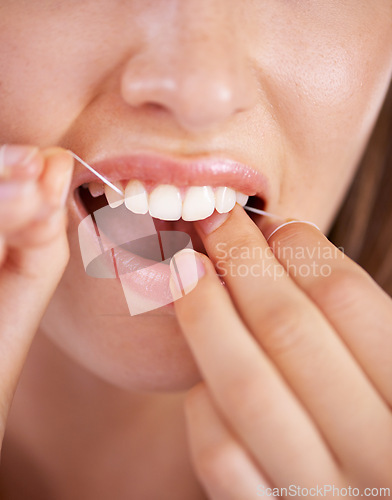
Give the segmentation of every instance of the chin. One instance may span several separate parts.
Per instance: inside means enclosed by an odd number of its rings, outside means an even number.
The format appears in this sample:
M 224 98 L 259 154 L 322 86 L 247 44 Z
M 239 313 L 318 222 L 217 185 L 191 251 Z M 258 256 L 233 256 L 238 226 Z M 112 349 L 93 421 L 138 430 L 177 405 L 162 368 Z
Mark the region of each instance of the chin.
M 75 294 L 72 301 L 67 300 L 70 288 L 66 273 L 49 306 L 41 324 L 41 331 L 73 362 L 86 371 L 110 384 L 129 391 L 166 392 L 185 391 L 201 380 L 200 374 L 173 312 L 163 308 L 134 317 L 124 314 L 109 315 L 99 314 L 96 304 L 89 301 L 88 289 L 86 289 L 85 301 L 75 302 Z

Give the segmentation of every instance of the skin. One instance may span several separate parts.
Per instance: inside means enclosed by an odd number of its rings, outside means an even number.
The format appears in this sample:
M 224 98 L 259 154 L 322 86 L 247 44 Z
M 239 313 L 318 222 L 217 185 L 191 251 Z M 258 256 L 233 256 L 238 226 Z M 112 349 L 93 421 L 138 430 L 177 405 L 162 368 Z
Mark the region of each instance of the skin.
M 112 493 L 113 483 L 122 493 L 189 499 L 203 498 L 196 476 L 212 499 L 245 498 L 261 484 L 391 484 L 386 468 L 392 457 L 383 443 L 392 437 L 391 397 L 385 360 L 392 349 L 390 333 L 382 325 L 391 324 L 391 301 L 353 263 L 336 255 L 330 262 L 333 278 L 298 281 L 293 275 L 274 282 L 249 276 L 241 280 L 228 273 L 226 290 L 218 285 L 209 260 L 203 259 L 206 274 L 193 292 L 177 302 L 175 312 L 128 317 L 120 284 L 87 278 L 82 267 L 77 237 L 78 221 L 70 195 L 65 208 L 68 222 L 65 239 L 65 217 L 52 188 L 55 164 L 60 187 L 72 168 L 72 160 L 60 150 L 44 149 L 53 146 L 68 147 L 87 160 L 144 149 L 180 157 L 221 156 L 238 160 L 264 173 L 269 182 L 268 210 L 286 217 L 313 221 L 326 233 L 353 176 L 386 94 L 392 72 L 392 6 L 390 1 L 271 2 L 212 0 L 111 1 L 58 2 L 2 1 L 0 17 L 0 143 L 38 145 L 37 166 L 19 177 L 21 182 L 34 180 L 34 195 L 0 201 L 1 268 L 0 283 L 2 328 L 1 401 L 3 428 L 13 391 L 34 334 L 40 324 L 7 425 L 10 452 L 2 470 L 15 471 L 23 456 L 40 465 L 34 475 L 30 462 L 22 470 L 32 485 L 38 476 L 37 498 L 49 484 L 56 494 L 96 498 Z M 208 236 L 198 228 L 212 263 L 218 261 L 217 242 L 250 249 L 268 246 L 262 233 L 238 207 L 226 221 Z M 281 242 L 281 247 L 317 248 L 329 245 L 320 232 L 307 225 L 294 224 L 276 232 L 268 244 Z M 299 434 L 309 453 L 282 466 L 277 450 L 287 449 L 289 458 L 303 453 L 292 436 Z M 184 392 L 203 379 L 187 399 L 186 416 L 193 464 L 187 458 L 183 409 Z M 129 484 L 129 471 L 119 466 L 108 478 L 107 461 L 141 467 Z M 242 478 L 234 495 L 227 494 L 226 470 Z M 369 420 L 377 431 L 373 442 L 367 443 Z M 96 479 L 85 478 L 86 466 L 96 472 Z M 158 427 L 168 441 L 152 438 Z M 363 304 L 371 303 L 374 316 L 369 317 Z M 276 266 L 288 266 L 275 252 Z M 227 343 L 210 333 L 225 332 Z M 32 279 L 41 294 L 30 294 Z M 253 401 L 268 401 L 266 412 Z M 200 309 L 209 327 L 197 320 Z M 264 235 L 272 228 L 260 220 Z M 353 425 L 345 438 L 347 418 Z M 79 478 L 70 486 L 67 474 Z M 261 312 L 251 304 L 266 303 Z M 0 181 L 2 186 L 13 180 L 8 176 Z M 253 259 L 242 259 L 250 269 Z M 76 434 L 63 431 L 77 426 Z M 360 450 L 370 449 L 366 458 Z M 101 436 L 97 453 L 96 436 Z

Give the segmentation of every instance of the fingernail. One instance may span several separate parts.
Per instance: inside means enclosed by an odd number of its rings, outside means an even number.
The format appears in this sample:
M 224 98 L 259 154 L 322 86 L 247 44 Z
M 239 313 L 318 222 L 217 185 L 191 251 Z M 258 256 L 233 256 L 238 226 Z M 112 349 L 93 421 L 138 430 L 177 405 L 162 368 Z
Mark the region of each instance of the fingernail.
M 40 163 L 36 157 L 40 148 L 33 146 L 5 145 L 0 146 L 0 177 L 6 178 L 12 176 L 20 174 L 27 175 L 34 175 L 39 168 Z
M 268 242 L 273 235 L 279 230 L 284 227 L 288 225 L 298 223 L 302 224 L 306 224 L 314 227 L 318 230 L 320 231 L 320 228 L 314 223 L 310 221 L 305 221 L 294 219 L 289 219 L 284 222 L 279 224 L 280 223 L 270 224 L 265 230 L 264 228 L 263 233 L 267 241 Z
M 203 220 L 201 220 L 197 221 L 197 224 L 206 235 L 211 233 L 220 227 L 227 219 L 229 215 L 229 213 L 223 213 L 221 214 L 215 211 L 211 216 Z
M 170 265 L 171 276 L 170 283 L 170 287 L 174 300 L 185 295 L 195 288 L 199 280 L 205 273 L 205 269 L 203 263 L 197 253 L 191 249 L 184 249 L 175 254 L 171 260 Z

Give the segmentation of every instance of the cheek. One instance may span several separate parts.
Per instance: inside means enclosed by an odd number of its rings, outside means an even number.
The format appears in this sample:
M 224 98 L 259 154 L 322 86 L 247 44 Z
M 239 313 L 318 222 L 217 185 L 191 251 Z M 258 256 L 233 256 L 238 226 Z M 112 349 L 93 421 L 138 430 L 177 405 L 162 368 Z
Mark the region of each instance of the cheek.
M 281 213 L 289 213 L 292 217 L 314 220 L 325 230 L 340 203 L 354 174 L 381 107 L 391 79 L 392 65 L 392 27 L 389 20 L 376 19 L 369 11 L 363 18 L 354 17 L 351 24 L 328 30 L 328 18 L 325 24 L 298 22 L 300 29 L 293 26 L 275 39 L 270 52 L 266 51 L 260 53 L 261 79 L 269 101 L 272 105 L 284 152 L 284 164 L 280 181 L 280 197 Z M 371 32 L 367 31 L 369 19 L 373 19 Z
M 121 41 L 121 9 L 114 9 L 112 2 L 85 0 L 82 10 L 80 4 L 74 0 L 67 2 L 25 2 L 21 0 L 5 6 L 0 16 L 0 141 L 7 142 L 34 143 L 43 147 L 59 143 L 64 134 L 93 98 L 106 74 L 121 60 L 126 49 L 123 38 Z M 117 26 L 119 30 L 112 30 L 113 25 Z
M 295 44 L 287 45 L 285 50 L 280 51 L 280 62 L 274 66 L 276 78 L 273 87 L 272 98 L 277 106 L 278 113 L 285 135 L 298 150 L 311 150 L 315 143 L 322 154 L 329 154 L 335 149 L 349 151 L 352 146 L 355 150 L 366 140 L 378 114 L 390 81 L 392 68 L 392 27 L 380 26 L 380 35 L 376 37 L 374 33 L 365 34 L 358 25 L 356 32 L 338 34 L 338 32 L 324 33 L 320 28 L 320 33 L 293 34 L 293 40 L 299 40 Z
M 72 359 L 92 373 L 114 385 L 133 391 L 157 391 L 186 390 L 199 381 L 200 376 L 192 355 L 179 328 L 174 316 L 160 315 L 158 309 L 154 314 L 131 317 L 125 310 L 123 314 L 118 313 L 115 305 L 109 314 L 109 304 L 116 293 L 112 294 L 114 287 L 106 286 L 103 281 L 92 283 L 83 276 L 74 274 L 73 270 L 69 269 L 63 278 L 49 306 L 41 324 L 41 330 L 64 352 Z M 106 315 L 100 311 L 108 311 Z M 57 318 L 63 318 L 60 323 Z
M 75 61 L 70 59 L 55 42 L 45 47 L 45 37 L 39 37 L 40 24 L 31 23 L 25 28 L 24 32 L 12 38 L 8 28 L 0 34 L 0 47 L 5 47 L 9 40 L 13 40 L 12 46 L 8 51 L 0 50 L 0 73 L 2 92 L 0 96 L 0 104 L 2 111 L 0 122 L 0 137 L 5 142 L 33 143 L 43 146 L 57 143 L 59 138 L 78 112 L 84 97 L 83 88 L 83 76 L 79 73 Z

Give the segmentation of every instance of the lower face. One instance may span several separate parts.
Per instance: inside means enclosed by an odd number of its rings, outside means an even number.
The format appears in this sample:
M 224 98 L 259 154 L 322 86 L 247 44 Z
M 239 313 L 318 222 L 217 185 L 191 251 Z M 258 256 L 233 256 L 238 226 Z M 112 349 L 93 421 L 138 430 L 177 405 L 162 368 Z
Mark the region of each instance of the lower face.
M 385 97 L 392 73 L 392 6 L 389 0 L 379 0 L 376 5 L 365 0 L 286 2 L 227 1 L 159 0 L 155 2 L 88 0 L 81 5 L 74 1 L 45 0 L 36 5 L 28 0 L 2 2 L 0 21 L 0 142 L 64 146 L 91 163 L 132 155 L 159 155 L 181 162 L 210 159 L 238 162 L 263 176 L 265 187 L 252 198 L 253 203 L 281 216 L 313 221 L 326 233 L 352 179 Z M 93 372 L 115 384 L 134 390 L 173 390 L 189 388 L 198 378 L 198 373 L 170 305 L 131 317 L 120 279 L 99 279 L 87 275 L 81 257 L 77 228 L 92 206 L 80 204 L 80 194 L 84 168 L 78 163 L 68 207 L 71 259 L 42 324 L 43 331 L 72 357 Z M 192 223 L 172 222 L 166 227 L 193 233 Z M 185 177 L 178 186 L 174 177 L 171 183 L 182 191 L 195 182 Z M 153 186 L 163 183 L 158 174 L 142 179 Z M 114 175 L 108 177 L 125 185 L 132 177 Z M 203 185 L 217 186 L 214 178 L 207 173 Z M 242 182 L 238 178 L 227 186 L 236 189 Z

